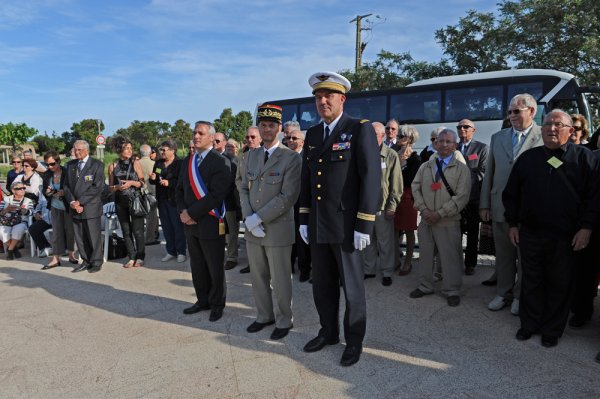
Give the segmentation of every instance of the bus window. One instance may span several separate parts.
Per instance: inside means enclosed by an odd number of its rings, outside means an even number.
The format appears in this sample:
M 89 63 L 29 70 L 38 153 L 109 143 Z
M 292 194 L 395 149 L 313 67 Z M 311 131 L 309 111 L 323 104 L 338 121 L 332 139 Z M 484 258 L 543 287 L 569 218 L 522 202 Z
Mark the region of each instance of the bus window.
M 446 90 L 445 116 L 445 121 L 455 121 L 467 118 L 474 121 L 483 120 L 495 120 L 503 118 L 502 109 L 502 103 L 503 89 L 501 85 L 493 86 L 453 89 Z
M 532 95 L 536 100 L 540 100 L 544 96 L 543 84 L 540 80 L 536 82 L 530 82 L 516 83 L 507 85 L 508 91 L 507 90 L 506 108 L 507 110 L 510 101 L 514 96 L 518 94 L 522 94 L 526 93 Z
M 375 121 L 386 122 L 386 96 L 375 96 L 373 97 L 365 97 L 347 98 L 347 99 L 344 105 L 344 112 L 354 117 L 362 119 L 368 119 L 373 122 Z
M 441 119 L 441 90 L 432 91 L 400 94 L 390 96 L 390 118 L 394 118 L 398 120 L 400 124 L 407 124 L 428 123 L 439 122 Z
M 317 112 L 315 102 L 311 102 L 309 103 L 301 103 L 299 108 L 300 108 L 299 116 L 300 114 L 299 122 L 302 130 L 305 130 L 319 122 L 320 118 Z
M 282 108 L 282 119 L 283 123 L 290 121 L 298 121 L 298 116 L 297 112 L 298 108 L 297 104 L 291 104 L 289 105 L 283 105 Z

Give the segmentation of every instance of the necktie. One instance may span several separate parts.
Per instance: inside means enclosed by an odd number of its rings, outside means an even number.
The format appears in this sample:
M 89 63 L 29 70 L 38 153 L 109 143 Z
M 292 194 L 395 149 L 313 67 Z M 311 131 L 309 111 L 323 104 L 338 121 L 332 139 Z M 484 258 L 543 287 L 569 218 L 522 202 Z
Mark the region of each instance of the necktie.
M 265 150 L 264 159 L 264 164 L 266 164 L 268 160 L 269 156 L 269 152 Z
M 437 168 L 435 176 L 435 180 L 436 182 L 440 180 L 441 178 L 440 169 L 442 172 L 445 164 L 445 161 L 441 159 L 439 159 L 439 162 L 436 162 L 437 166 Z
M 203 157 L 204 156 L 200 155 L 199 154 L 197 164 L 198 168 L 199 168 L 202 162 L 203 158 Z
M 463 155 L 465 155 L 468 149 L 468 145 L 463 144 L 462 147 L 462 151 L 461 151 Z
M 78 162 L 77 173 L 77 177 L 79 177 L 79 175 L 81 172 L 83 168 L 85 163 L 83 162 L 85 161 L 81 160 Z
M 330 134 L 330 130 L 329 126 L 325 126 L 325 130 L 324 141 L 325 141 L 329 138 Z
M 512 139 L 513 149 L 513 157 L 517 155 L 518 151 L 520 150 L 522 139 L 523 136 L 521 132 L 515 132 L 513 135 Z

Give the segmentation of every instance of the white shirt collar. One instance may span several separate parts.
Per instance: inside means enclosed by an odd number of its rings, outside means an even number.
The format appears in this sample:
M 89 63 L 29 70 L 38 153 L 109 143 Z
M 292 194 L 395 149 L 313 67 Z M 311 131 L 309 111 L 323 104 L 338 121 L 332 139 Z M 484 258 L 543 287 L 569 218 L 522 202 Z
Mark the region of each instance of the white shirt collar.
M 329 124 L 328 124 L 324 121 L 323 120 L 324 128 L 327 126 L 328 126 L 330 130 L 330 135 L 331 135 L 336 126 L 340 119 L 343 113 L 343 111 L 336 119 Z
M 83 162 L 84 166 L 86 164 L 90 156 L 89 155 L 89 154 L 80 161 Z
M 213 148 L 212 146 L 207 149 L 203 151 L 198 153 L 201 158 L 201 159 L 205 159 L 207 155 Z
M 272 156 L 274 151 L 278 148 L 279 144 L 279 141 L 277 141 L 270 147 L 272 148 L 267 149 L 263 146 L 264 151 L 269 153 L 269 157 L 271 157 Z

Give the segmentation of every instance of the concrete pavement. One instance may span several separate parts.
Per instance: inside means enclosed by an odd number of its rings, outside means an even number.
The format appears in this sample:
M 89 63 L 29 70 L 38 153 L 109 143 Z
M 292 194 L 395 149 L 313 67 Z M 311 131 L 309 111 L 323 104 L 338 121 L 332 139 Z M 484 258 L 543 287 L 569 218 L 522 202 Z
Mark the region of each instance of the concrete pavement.
M 551 397 L 600 398 L 600 365 L 593 360 L 600 347 L 600 318 L 595 316 L 590 326 L 581 330 L 568 329 L 556 348 L 541 347 L 539 335 L 520 343 L 513 337 L 520 323 L 507 309 L 497 312 L 487 310 L 487 303 L 494 295 L 494 289 L 479 285 L 492 271 L 489 266 L 480 266 L 474 276 L 465 276 L 462 303 L 456 308 L 448 307 L 444 298 L 437 294 L 411 300 L 407 294 L 418 285 L 415 271 L 406 277 L 395 276 L 391 287 L 382 287 L 380 277 L 367 280 L 368 320 L 364 353 L 359 363 L 349 369 L 338 366 L 344 344 L 329 346 L 318 353 L 303 353 L 302 346 L 317 334 L 319 326 L 310 283 L 298 283 L 298 272 L 294 276 L 294 328 L 286 338 L 277 342 L 269 341 L 271 326 L 256 334 L 249 334 L 244 330 L 255 318 L 249 274 L 239 274 L 239 267 L 227 272 L 228 294 L 224 317 L 215 323 L 208 322 L 208 312 L 187 316 L 180 311 L 195 300 L 188 263 L 161 262 L 163 246 L 147 247 L 147 268 L 123 269 L 121 263 L 107 262 L 100 273 L 71 273 L 71 267 L 63 266 L 46 272 L 39 269 L 48 259 L 0 260 L 0 360 L 0 398 L 262 398 L 546 398 Z

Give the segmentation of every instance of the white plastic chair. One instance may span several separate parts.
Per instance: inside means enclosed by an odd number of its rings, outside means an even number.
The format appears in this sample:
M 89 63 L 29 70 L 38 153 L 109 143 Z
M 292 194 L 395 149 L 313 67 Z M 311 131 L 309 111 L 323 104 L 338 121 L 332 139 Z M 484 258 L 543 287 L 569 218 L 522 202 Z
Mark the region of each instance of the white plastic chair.
M 104 237 L 104 243 L 103 254 L 104 262 L 108 261 L 108 255 L 109 241 L 111 237 L 113 232 L 116 232 L 120 228 L 117 216 L 114 202 L 111 202 L 104 205 L 103 206 L 102 225 Z

